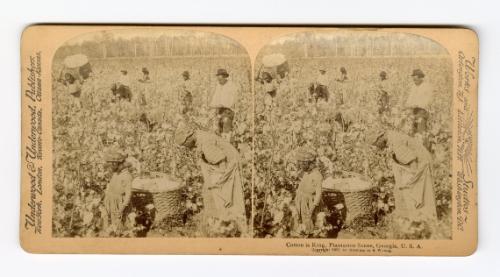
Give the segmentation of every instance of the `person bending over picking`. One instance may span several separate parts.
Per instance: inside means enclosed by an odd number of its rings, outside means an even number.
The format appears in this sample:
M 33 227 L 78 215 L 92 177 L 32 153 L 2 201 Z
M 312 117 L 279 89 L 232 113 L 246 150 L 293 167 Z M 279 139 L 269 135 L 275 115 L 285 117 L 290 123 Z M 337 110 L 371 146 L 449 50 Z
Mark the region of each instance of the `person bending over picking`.
M 247 229 L 243 191 L 243 186 L 240 168 L 240 157 L 238 151 L 228 142 L 222 138 L 212 133 L 194 129 L 187 125 L 180 125 L 175 132 L 174 140 L 177 145 L 193 150 L 196 149 L 199 154 L 198 161 L 202 172 L 204 183 L 202 192 L 204 205 L 204 216 L 205 226 L 208 226 L 210 221 L 214 219 L 223 222 L 227 222 L 234 221 L 239 230 L 240 234 L 245 234 Z

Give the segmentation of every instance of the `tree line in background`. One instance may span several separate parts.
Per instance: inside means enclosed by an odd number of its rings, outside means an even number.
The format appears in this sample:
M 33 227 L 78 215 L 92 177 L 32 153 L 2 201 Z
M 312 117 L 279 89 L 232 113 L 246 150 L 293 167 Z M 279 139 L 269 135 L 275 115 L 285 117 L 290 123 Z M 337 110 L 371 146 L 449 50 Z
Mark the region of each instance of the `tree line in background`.
M 209 33 L 201 35 L 197 35 L 194 33 L 188 33 L 180 35 L 164 35 L 157 37 L 136 36 L 129 38 L 120 37 L 108 32 L 100 32 L 91 39 L 82 41 L 75 43 L 68 43 L 60 47 L 56 53 L 54 59 L 64 59 L 64 57 L 75 54 L 86 54 L 90 59 L 123 57 L 126 58 L 141 57 L 182 56 L 238 56 L 247 55 L 246 51 L 237 43 L 223 36 Z
M 68 43 L 60 47 L 55 55 L 55 59 L 62 59 L 67 56 L 75 54 L 84 54 L 92 59 L 122 57 L 126 58 L 141 57 L 210 56 L 243 56 L 247 54 L 244 48 L 236 42 L 220 35 L 208 33 L 203 34 L 186 32 L 185 34 L 171 35 L 163 35 L 158 37 L 146 36 L 136 36 L 128 38 L 117 36 L 110 32 L 100 32 L 91 39 L 85 40 L 75 43 Z M 447 55 L 446 50 L 437 43 L 424 37 L 401 34 L 390 34 L 384 35 L 376 34 L 368 34 L 360 36 L 344 35 L 324 36 L 311 32 L 305 32 L 278 39 L 275 43 L 269 44 L 259 53 L 263 55 L 281 52 L 287 57 L 299 58 L 322 57 L 387 57 L 394 56 Z
M 420 36 L 404 34 L 391 34 L 383 35 L 377 34 L 355 35 L 335 35 L 327 36 L 320 33 L 306 32 L 278 39 L 275 43 L 266 45 L 266 47 L 260 51 L 261 56 L 278 52 L 283 54 L 287 57 L 299 58 L 322 57 L 380 57 L 403 56 L 436 56 L 448 54 L 442 46 L 431 40 Z

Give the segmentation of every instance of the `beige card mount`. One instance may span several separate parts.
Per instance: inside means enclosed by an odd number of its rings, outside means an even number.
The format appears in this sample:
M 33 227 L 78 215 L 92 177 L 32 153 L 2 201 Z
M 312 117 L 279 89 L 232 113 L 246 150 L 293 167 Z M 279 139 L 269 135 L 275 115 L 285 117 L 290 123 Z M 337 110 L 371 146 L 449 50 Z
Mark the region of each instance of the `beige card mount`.
M 34 253 L 210 254 L 315 255 L 374 255 L 461 256 L 473 254 L 477 245 L 477 110 L 478 38 L 472 30 L 458 28 L 385 28 L 238 26 L 33 25 L 24 30 L 21 43 L 22 121 L 20 236 L 22 249 Z

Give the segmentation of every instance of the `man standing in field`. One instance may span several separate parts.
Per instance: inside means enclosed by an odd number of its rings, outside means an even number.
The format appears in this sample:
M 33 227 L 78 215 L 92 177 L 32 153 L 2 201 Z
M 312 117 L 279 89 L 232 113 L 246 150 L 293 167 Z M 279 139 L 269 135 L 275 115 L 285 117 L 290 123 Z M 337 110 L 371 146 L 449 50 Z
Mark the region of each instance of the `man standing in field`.
M 413 134 L 421 134 L 427 130 L 427 124 L 429 117 L 429 107 L 430 107 L 434 92 L 432 87 L 429 83 L 424 80 L 425 75 L 423 71 L 419 69 L 415 69 L 411 76 L 413 79 L 413 85 L 411 85 L 405 107 L 409 111 L 409 115 L 413 120 Z
M 326 101 L 324 102 L 328 102 L 329 97 L 328 84 L 328 79 L 326 74 L 326 70 L 322 67 L 319 71 L 319 74 L 316 80 L 315 85 L 316 85 L 314 91 L 314 98 L 316 102 L 320 99 Z
M 150 74 L 148 69 L 145 67 L 143 67 L 142 70 L 143 76 L 138 81 L 142 83 L 149 83 L 151 81 L 150 78 L 149 74 Z
M 278 86 L 277 82 L 269 72 L 262 72 L 261 76 L 259 76 L 256 80 L 260 82 L 262 84 L 262 88 L 264 92 L 264 104 L 267 108 L 271 108 L 274 103 L 273 99 L 274 100 L 277 94 Z
M 111 89 L 113 94 L 113 96 L 119 100 L 126 100 L 130 102 L 132 97 L 131 91 L 130 88 L 130 79 L 128 75 L 128 71 L 126 70 L 121 70 L 121 74 L 118 81 L 114 84 L 113 85 Z
M 181 85 L 178 97 L 179 103 L 180 101 L 181 112 L 182 114 L 186 114 L 191 111 L 193 110 L 192 104 L 193 102 L 193 94 L 192 96 L 193 88 L 192 82 L 191 80 L 189 71 L 184 71 L 182 74 L 183 81 Z
M 72 95 L 75 98 L 80 98 L 81 94 L 81 90 L 82 84 L 81 80 L 75 78 L 72 74 L 68 73 L 64 73 L 64 79 L 59 77 L 58 81 L 62 83 L 66 88 L 68 92 L 68 94 Z M 79 105 L 81 103 L 78 103 L 78 107 Z
M 337 81 L 342 83 L 348 80 L 347 71 L 345 67 L 341 67 L 340 70 L 341 75 L 340 78 L 337 79 Z
M 345 101 L 344 96 L 345 98 L 346 84 L 348 81 L 347 71 L 345 67 L 341 67 L 340 69 L 341 77 L 336 79 L 337 83 L 335 95 L 335 99 L 337 107 L 338 106 L 343 105 Z
M 230 141 L 232 129 L 233 129 L 233 122 L 235 114 L 234 110 L 237 99 L 238 93 L 238 88 L 232 81 L 228 80 L 229 74 L 226 69 L 218 69 L 216 74 L 217 80 L 217 84 L 211 101 L 208 107 L 215 109 L 216 120 L 217 128 L 216 132 L 222 136 L 226 141 Z
M 149 90 L 149 85 L 151 81 L 149 74 L 149 70 L 145 67 L 143 67 L 142 70 L 143 76 L 139 79 L 138 80 L 142 85 L 140 86 L 141 90 L 140 89 L 136 98 L 138 103 L 141 108 L 145 108 L 146 104 L 147 106 L 147 101 L 149 97 L 148 88 Z
M 378 93 L 377 97 L 378 111 L 379 115 L 383 115 L 388 113 L 390 111 L 389 102 L 389 91 L 387 78 L 387 74 L 384 70 L 379 73 L 379 81 L 376 89 Z

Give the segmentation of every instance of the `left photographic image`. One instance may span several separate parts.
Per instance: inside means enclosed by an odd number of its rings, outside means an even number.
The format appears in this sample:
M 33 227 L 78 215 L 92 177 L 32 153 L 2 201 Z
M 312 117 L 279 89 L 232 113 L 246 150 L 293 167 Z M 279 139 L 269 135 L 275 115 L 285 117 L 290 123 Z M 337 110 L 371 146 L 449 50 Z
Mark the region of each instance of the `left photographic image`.
M 250 237 L 252 176 L 252 124 L 251 63 L 246 50 L 237 42 L 224 36 L 209 32 L 185 30 L 131 29 L 94 32 L 75 37 L 59 47 L 53 58 L 52 69 L 53 194 L 52 203 L 52 237 Z

